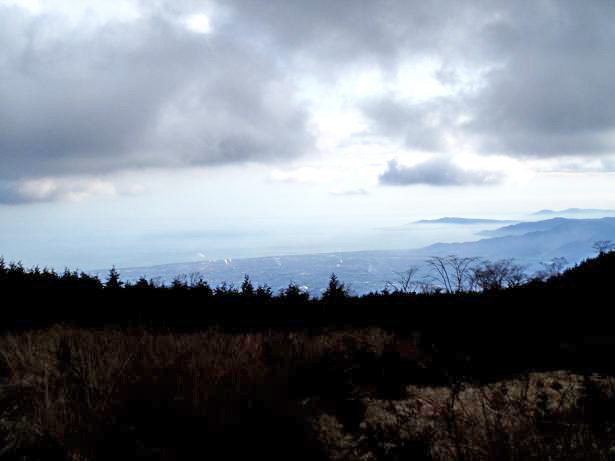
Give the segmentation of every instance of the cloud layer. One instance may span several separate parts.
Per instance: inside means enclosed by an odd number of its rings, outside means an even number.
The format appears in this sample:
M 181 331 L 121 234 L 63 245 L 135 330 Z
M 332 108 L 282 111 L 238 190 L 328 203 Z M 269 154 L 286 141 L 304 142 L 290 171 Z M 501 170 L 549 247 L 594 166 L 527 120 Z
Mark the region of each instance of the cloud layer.
M 472 170 L 466 170 L 459 167 L 453 163 L 448 159 L 440 158 L 436 158 L 408 167 L 399 165 L 395 160 L 389 161 L 387 169 L 384 173 L 379 176 L 379 183 L 385 185 L 402 186 L 415 185 L 448 186 L 487 185 L 498 183 L 501 179 L 501 174 L 491 172 Z
M 39 178 L 41 179 L 29 179 L 17 182 L 11 181 L 0 181 L 0 204 L 23 204 L 39 202 L 50 202 L 59 200 L 66 201 L 78 201 L 99 196 L 115 196 L 119 194 L 127 194 L 136 193 L 138 190 L 119 191 L 115 185 L 110 182 L 96 179 Z
M 578 157 L 610 164 L 615 147 L 615 105 L 610 102 L 615 91 L 615 3 L 602 1 L 542 0 L 457 2 L 453 0 L 361 2 L 349 0 L 257 0 L 124 2 L 134 14 L 92 22 L 85 13 L 73 21 L 50 10 L 36 13 L 0 2 L 0 179 L 0 201 L 14 202 L 27 182 L 59 177 L 96 175 L 128 169 L 156 167 L 166 168 L 245 163 L 282 163 L 315 152 L 318 144 L 313 127 L 320 114 L 313 108 L 329 99 L 327 93 L 362 72 L 377 70 L 382 76 L 381 86 L 368 97 L 360 91 L 344 97 L 343 105 L 361 114 L 368 127 L 365 133 L 410 150 L 429 151 L 444 159 L 461 148 L 474 153 L 545 159 Z M 381 183 L 477 184 L 488 182 L 484 177 L 459 170 L 449 160 L 439 160 L 407 169 L 391 163 Z M 415 81 L 406 77 L 426 61 L 435 68 L 428 77 L 442 89 L 437 96 L 427 97 Z M 315 97 L 306 81 L 323 89 Z
M 129 22 L 111 22 L 101 27 L 71 29 L 61 18 L 53 16 L 32 16 L 17 8 L 0 6 L 0 141 L 1 179 L 20 179 L 25 177 L 64 174 L 101 173 L 135 167 L 200 165 L 293 158 L 305 152 L 312 144 L 305 111 L 295 99 L 291 81 L 278 67 L 272 56 L 254 46 L 241 35 L 234 37 L 222 33 L 210 36 L 193 32 L 181 22 L 160 12 Z
M 573 155 L 588 157 L 615 153 L 615 107 L 608 96 L 615 91 L 615 81 L 611 77 L 615 69 L 615 49 L 611 46 L 615 39 L 615 3 L 592 1 L 582 4 L 570 1 L 522 2 L 493 2 L 484 6 L 483 20 L 471 25 L 462 15 L 456 28 L 439 30 L 435 42 L 442 36 L 456 37 L 464 51 L 451 44 L 431 51 L 442 60 L 441 81 L 451 87 L 461 80 L 469 65 L 478 69 L 470 79 L 471 83 L 440 99 L 420 104 L 393 93 L 364 106 L 364 114 L 371 120 L 373 129 L 386 136 L 396 136 L 411 148 L 442 151 L 447 139 L 470 146 L 477 152 L 502 154 L 522 158 L 553 158 Z

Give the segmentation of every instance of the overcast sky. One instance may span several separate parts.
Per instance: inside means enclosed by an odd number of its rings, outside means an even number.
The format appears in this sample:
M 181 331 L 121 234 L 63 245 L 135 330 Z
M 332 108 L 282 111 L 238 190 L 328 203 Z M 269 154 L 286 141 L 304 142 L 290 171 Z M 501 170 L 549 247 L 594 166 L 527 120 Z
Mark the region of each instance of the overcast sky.
M 615 2 L 605 1 L 489 1 L 223 0 L 217 1 L 161 0 L 0 0 L 0 254 L 32 264 L 93 268 L 113 264 L 136 265 L 218 257 L 382 247 L 383 242 L 358 239 L 348 246 L 330 236 L 445 215 L 507 217 L 546 208 L 586 207 L 615 209 Z

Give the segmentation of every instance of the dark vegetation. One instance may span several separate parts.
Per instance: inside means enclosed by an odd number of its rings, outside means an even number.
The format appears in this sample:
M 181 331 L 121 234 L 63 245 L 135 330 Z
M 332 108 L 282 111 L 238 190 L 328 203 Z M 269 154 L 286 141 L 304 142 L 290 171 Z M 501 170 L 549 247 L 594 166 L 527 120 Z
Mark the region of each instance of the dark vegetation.
M 615 253 L 607 242 L 598 242 L 598 256 L 560 273 L 562 261 L 547 263 L 543 272 L 529 279 L 512 261 L 485 262 L 472 258 L 431 258 L 432 278 L 416 280 L 416 269 L 398 275 L 382 292 L 356 297 L 333 275 L 323 296 L 314 300 L 293 284 L 275 295 L 268 287 L 254 287 L 247 276 L 240 288 L 227 285 L 212 287 L 196 276 L 163 287 L 145 279 L 125 286 L 114 269 L 104 283 L 88 274 L 23 268 L 20 264 L 0 263 L 3 335 L 0 339 L 0 459 L 189 459 L 196 458 L 379 459 L 613 459 L 615 420 L 615 389 L 613 381 L 615 343 L 610 316 L 612 283 L 615 275 Z

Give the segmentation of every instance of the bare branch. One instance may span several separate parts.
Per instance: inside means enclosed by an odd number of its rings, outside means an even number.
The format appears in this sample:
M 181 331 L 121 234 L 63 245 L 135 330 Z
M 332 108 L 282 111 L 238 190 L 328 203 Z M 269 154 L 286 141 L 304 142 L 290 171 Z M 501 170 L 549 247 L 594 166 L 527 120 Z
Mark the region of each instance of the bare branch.
M 395 272 L 397 279 L 393 281 L 387 281 L 385 285 L 385 289 L 391 288 L 393 292 L 406 294 L 415 292 L 418 285 L 418 281 L 415 281 L 415 277 L 418 272 L 418 268 L 412 265 L 408 270 L 401 272 Z
M 615 250 L 615 243 L 614 243 L 610 240 L 599 240 L 594 243 L 592 247 L 596 252 L 600 255 L 611 252 L 611 251 Z
M 454 255 L 447 256 L 434 256 L 428 259 L 426 263 L 435 273 L 434 280 L 440 283 L 447 292 L 459 292 L 473 288 L 472 268 L 481 260 L 477 257 L 461 257 Z

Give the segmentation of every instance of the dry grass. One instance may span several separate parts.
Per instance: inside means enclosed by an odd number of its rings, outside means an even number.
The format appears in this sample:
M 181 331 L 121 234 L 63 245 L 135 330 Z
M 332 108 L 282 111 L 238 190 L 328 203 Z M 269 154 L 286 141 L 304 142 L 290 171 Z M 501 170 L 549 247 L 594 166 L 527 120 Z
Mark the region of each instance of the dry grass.
M 326 354 L 351 361 L 349 347 L 360 348 L 379 354 L 390 337 L 377 329 L 346 334 L 336 333 L 314 337 L 297 334 L 264 334 L 228 335 L 214 330 L 197 334 L 156 334 L 148 332 L 94 331 L 55 327 L 48 330 L 0 338 L 0 352 L 5 376 L 0 395 L 0 429 L 5 448 L 4 454 L 29 453 L 37 447 L 49 451 L 51 446 L 75 459 L 94 459 L 114 448 L 126 450 L 128 445 L 155 445 L 152 453 L 161 458 L 175 459 L 180 456 L 173 446 L 204 442 L 188 440 L 189 436 L 208 438 L 212 450 L 235 432 L 235 441 L 242 440 L 250 432 L 263 433 L 251 426 L 260 417 L 264 426 L 290 423 L 302 425 L 301 417 L 289 402 L 289 378 L 305 376 Z M 267 441 L 257 439 L 254 443 L 275 443 L 272 433 Z
M 615 460 L 615 415 L 613 403 L 615 396 L 615 379 L 596 376 L 586 377 L 563 372 L 529 374 L 519 378 L 482 386 L 466 385 L 436 388 L 409 386 L 407 398 L 397 401 L 374 399 L 363 399 L 366 409 L 364 420 L 356 433 L 348 433 L 332 415 L 323 415 L 320 420 L 321 439 L 328 446 L 332 459 L 358 459 L 365 460 L 388 459 L 479 460 L 524 460 L 529 459 L 552 460 L 585 459 Z
M 47 330 L 0 337 L 0 434 L 0 459 L 59 459 L 88 460 L 118 458 L 192 459 L 195 451 L 206 457 L 233 459 L 252 457 L 296 459 L 435 459 L 439 460 L 614 459 L 615 382 L 610 379 L 559 373 L 533 374 L 488 385 L 455 384 L 451 387 L 420 387 L 403 383 L 403 394 L 390 393 L 392 381 L 413 378 L 399 370 L 430 364 L 412 340 L 398 338 L 379 329 L 327 333 L 316 336 L 294 333 L 230 335 L 214 330 L 196 334 L 164 334 L 145 331 L 84 330 L 56 326 Z

